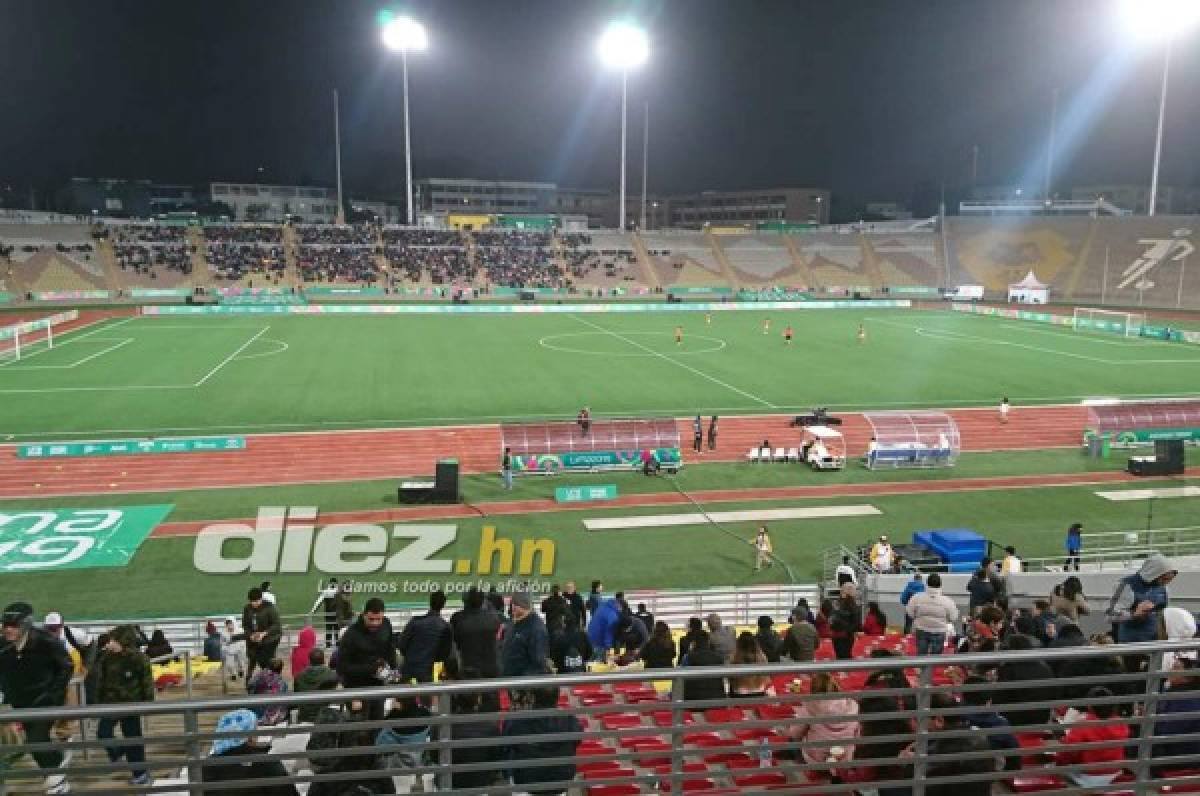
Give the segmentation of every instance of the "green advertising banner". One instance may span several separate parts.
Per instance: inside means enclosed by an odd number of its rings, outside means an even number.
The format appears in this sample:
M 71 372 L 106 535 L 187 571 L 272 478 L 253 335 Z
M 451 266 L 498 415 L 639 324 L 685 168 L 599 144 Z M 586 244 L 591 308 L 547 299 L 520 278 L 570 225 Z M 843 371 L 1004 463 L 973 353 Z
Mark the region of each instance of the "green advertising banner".
M 192 289 L 188 288 L 134 288 L 130 290 L 130 295 L 135 298 L 156 298 L 179 297 L 186 297 L 192 294 Z
M 938 288 L 934 287 L 906 285 L 898 285 L 896 286 L 888 286 L 887 290 L 890 294 L 905 295 L 930 296 L 939 296 L 940 292 Z
M 733 289 L 729 287 L 705 286 L 682 286 L 674 285 L 667 288 L 668 292 L 676 294 L 729 295 L 733 295 Z
M 286 305 L 302 305 L 306 303 L 303 296 L 295 294 L 267 294 L 244 294 L 221 296 L 219 300 L 222 305 L 242 305 L 263 306 Z
M 244 437 L 197 437 L 192 438 L 136 439 L 87 442 L 24 444 L 17 447 L 18 458 L 52 458 L 164 453 L 206 452 L 245 450 L 247 444 Z
M 9 303 L 13 300 L 12 294 L 5 292 L 0 291 L 0 304 Z
M 513 456 L 511 461 L 514 472 L 523 473 L 551 473 L 569 471 L 583 471 L 621 469 L 633 469 L 641 466 L 642 449 L 628 449 L 626 450 L 605 450 L 541 454 L 526 454 Z M 666 467 L 679 467 L 682 461 L 680 448 L 658 448 L 653 450 L 653 454 L 660 464 Z
M 304 288 L 304 293 L 310 296 L 382 296 L 386 295 L 386 291 L 380 287 L 345 287 L 320 286 Z
M 1141 444 L 1150 444 L 1158 440 L 1190 440 L 1200 442 L 1200 428 L 1193 428 L 1183 427 L 1176 428 L 1137 429 L 1114 432 L 1104 435 L 1110 438 L 1114 444 L 1121 446 L 1129 446 Z M 1085 443 L 1097 436 L 1095 429 L 1085 429 L 1084 438 Z
M 561 503 L 584 502 L 602 500 L 611 500 L 617 497 L 617 486 L 609 483 L 608 485 L 560 487 L 555 488 L 555 501 Z
M 797 300 L 775 300 L 728 302 L 697 302 L 678 304 L 659 302 L 552 304 L 396 304 L 392 303 L 358 304 L 310 304 L 298 306 L 286 306 L 278 303 L 253 306 L 209 306 L 141 305 L 142 315 L 203 315 L 270 314 L 323 315 L 354 314 L 501 314 L 610 313 L 691 312 L 802 309 L 806 310 L 908 308 L 913 304 L 910 299 L 844 300 Z
M 0 513 L 0 572 L 13 573 L 52 570 L 126 566 L 152 531 L 173 510 L 173 505 L 162 504 L 102 509 L 58 509 L 19 511 Z
M 104 290 L 76 290 L 72 291 L 49 291 L 34 293 L 34 299 L 40 301 L 65 301 L 106 299 L 110 298 L 110 291 Z

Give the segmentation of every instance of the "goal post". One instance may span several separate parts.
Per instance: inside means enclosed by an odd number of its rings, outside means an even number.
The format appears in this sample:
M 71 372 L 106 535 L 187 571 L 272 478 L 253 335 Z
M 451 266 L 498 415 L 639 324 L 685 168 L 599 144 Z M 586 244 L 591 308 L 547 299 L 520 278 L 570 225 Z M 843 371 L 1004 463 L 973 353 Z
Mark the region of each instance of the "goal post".
M 0 364 L 16 361 L 53 347 L 54 343 L 53 323 L 43 320 L 4 327 L 0 327 Z
M 1118 334 L 1125 337 L 1139 337 L 1148 320 L 1145 313 L 1092 308 L 1076 307 L 1073 312 L 1073 326 L 1076 331 L 1097 331 Z

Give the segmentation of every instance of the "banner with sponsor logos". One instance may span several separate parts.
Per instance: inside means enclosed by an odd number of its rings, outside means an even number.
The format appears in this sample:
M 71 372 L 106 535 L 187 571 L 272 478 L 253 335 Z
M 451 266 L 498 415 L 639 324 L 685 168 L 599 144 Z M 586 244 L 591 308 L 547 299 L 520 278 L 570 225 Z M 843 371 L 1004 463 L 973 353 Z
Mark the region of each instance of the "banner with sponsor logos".
M 245 450 L 247 445 L 245 437 L 197 437 L 191 438 L 137 439 L 86 442 L 21 444 L 16 451 L 19 458 L 51 458 L 166 453 L 208 452 Z
M 54 509 L 0 512 L 0 572 L 11 573 L 104 567 L 124 567 L 130 562 L 142 543 L 174 507 L 170 504 L 99 509 Z
M 345 287 L 325 286 L 305 287 L 304 290 L 305 295 L 322 297 L 327 296 L 382 296 L 386 295 L 386 291 L 380 287 Z
M 193 293 L 192 288 L 131 288 L 130 295 L 135 298 L 158 298 L 187 297 Z
M 887 290 L 890 294 L 924 296 L 936 297 L 940 295 L 940 290 L 936 287 L 919 286 L 909 285 L 894 285 L 887 286 Z
M 0 291 L 0 304 L 9 303 L 13 302 L 13 295 L 7 292 Z
M 460 305 L 430 304 L 312 304 L 299 306 L 271 305 L 239 306 L 234 305 L 204 306 L 148 305 L 140 307 L 142 315 L 200 315 L 267 314 L 332 315 L 341 314 L 516 314 L 597 313 L 697 312 L 752 310 L 825 309 L 874 309 L 911 307 L 911 299 L 890 299 L 886 300 L 819 300 L 805 301 L 703 302 L 672 304 L 661 302 L 628 303 L 532 304 L 482 304 Z
M 613 484 L 592 486 L 576 486 L 556 487 L 555 492 L 555 501 L 560 503 L 587 502 L 601 500 L 611 500 L 617 498 L 617 486 Z
M 550 473 L 580 471 L 625 469 L 633 469 L 641 467 L 642 449 L 617 450 L 514 455 L 511 460 L 514 473 Z M 681 465 L 682 458 L 680 448 L 656 448 L 651 452 L 663 467 L 676 467 Z
M 680 295 L 733 295 L 733 289 L 729 287 L 707 286 L 686 286 L 672 285 L 665 288 L 669 293 Z
M 85 300 L 108 299 L 111 295 L 110 291 L 104 290 L 76 290 L 74 291 L 46 291 L 34 293 L 35 300 L 40 301 L 62 301 Z

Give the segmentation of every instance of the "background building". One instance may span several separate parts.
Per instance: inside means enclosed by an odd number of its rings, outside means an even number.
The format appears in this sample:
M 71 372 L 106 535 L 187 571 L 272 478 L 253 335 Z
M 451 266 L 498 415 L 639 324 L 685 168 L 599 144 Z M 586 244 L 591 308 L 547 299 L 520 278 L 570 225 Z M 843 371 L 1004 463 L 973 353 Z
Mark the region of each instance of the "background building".
M 533 213 L 552 212 L 552 202 L 558 187 L 554 183 L 447 178 L 430 178 L 415 181 L 416 205 L 420 212 L 449 213 L 479 212 L 484 213 Z
M 1072 189 L 1071 198 L 1079 200 L 1093 200 L 1101 198 L 1136 215 L 1143 215 L 1147 212 L 1149 200 L 1149 185 L 1128 185 L 1112 184 L 1078 186 Z M 1177 186 L 1163 186 L 1159 185 L 1156 206 L 1156 213 L 1166 215 L 1183 215 L 1200 213 L 1200 188 L 1185 188 Z
M 650 221 L 650 210 L 658 210 L 652 215 L 656 219 L 666 218 L 665 226 L 688 228 L 700 228 L 706 226 L 743 225 L 761 222 L 829 223 L 830 191 L 817 188 L 772 188 L 740 191 L 707 191 L 696 194 L 675 195 L 656 199 L 660 207 L 648 207 L 648 226 L 653 227 Z
M 233 212 L 233 218 L 238 221 L 265 221 L 280 222 L 290 217 L 309 222 L 333 223 L 337 214 L 336 196 L 327 188 L 304 186 L 289 186 L 215 182 L 211 184 L 210 193 L 212 202 L 226 204 Z

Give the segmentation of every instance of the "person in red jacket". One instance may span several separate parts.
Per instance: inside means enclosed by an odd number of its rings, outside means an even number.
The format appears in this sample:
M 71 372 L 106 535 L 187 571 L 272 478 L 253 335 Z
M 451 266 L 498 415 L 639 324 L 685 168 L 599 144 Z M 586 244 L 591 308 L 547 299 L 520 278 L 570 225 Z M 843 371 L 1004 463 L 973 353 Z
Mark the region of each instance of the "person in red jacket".
M 820 639 L 826 639 L 831 638 L 831 631 L 829 623 L 829 618 L 833 611 L 833 602 L 828 599 L 823 599 L 820 604 L 819 610 L 815 617 L 813 623 Z
M 1085 770 L 1068 772 L 1066 777 L 1080 787 L 1094 787 L 1110 785 L 1122 771 L 1120 763 L 1124 760 L 1126 743 L 1129 738 L 1129 727 L 1116 714 L 1117 705 L 1105 704 L 1089 706 L 1085 721 L 1070 727 L 1063 739 L 1064 745 L 1113 741 L 1108 745 L 1089 749 L 1060 751 L 1055 754 L 1055 763 L 1059 765 L 1110 764 L 1106 765 L 1094 765 Z M 1115 695 L 1106 687 L 1093 687 L 1086 695 L 1087 700 L 1110 698 Z M 1111 720 L 1112 724 L 1097 724 Z
M 876 601 L 868 602 L 867 612 L 862 624 L 862 633 L 866 636 L 881 636 L 885 634 L 887 627 L 887 619 Z

